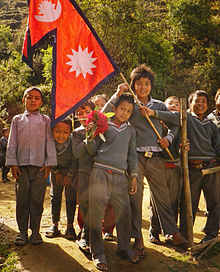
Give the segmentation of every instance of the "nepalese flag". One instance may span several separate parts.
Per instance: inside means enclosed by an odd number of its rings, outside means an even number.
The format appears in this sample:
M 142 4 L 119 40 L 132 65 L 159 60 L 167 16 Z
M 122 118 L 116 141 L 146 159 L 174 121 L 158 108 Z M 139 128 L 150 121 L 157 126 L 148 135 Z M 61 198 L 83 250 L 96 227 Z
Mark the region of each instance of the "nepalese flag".
M 29 0 L 29 13 L 28 26 L 24 42 L 22 59 L 31 67 L 33 67 L 33 58 L 34 49 L 38 47 L 42 41 L 52 35 L 56 36 L 53 48 L 53 54 L 52 77 L 53 83 L 51 99 L 52 121 L 52 126 L 67 116 L 80 106 L 95 93 L 95 91 L 120 71 L 86 17 L 74 0 Z

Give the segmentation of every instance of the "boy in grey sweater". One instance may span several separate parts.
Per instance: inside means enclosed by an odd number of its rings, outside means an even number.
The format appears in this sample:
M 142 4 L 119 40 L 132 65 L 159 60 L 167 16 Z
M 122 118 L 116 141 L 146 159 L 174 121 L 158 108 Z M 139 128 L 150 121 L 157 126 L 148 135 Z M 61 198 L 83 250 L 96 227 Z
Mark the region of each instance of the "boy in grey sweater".
M 65 233 L 65 237 L 70 240 L 76 240 L 76 235 L 75 231 L 73 227 L 73 223 L 75 214 L 76 204 L 76 190 L 74 181 L 77 175 L 78 165 L 78 161 L 73 155 L 72 148 L 73 146 L 71 134 L 72 130 L 72 120 L 69 118 L 67 118 L 56 124 L 53 128 L 53 137 L 54 137 L 57 155 L 57 166 L 51 169 L 51 190 L 50 194 L 51 198 L 51 209 L 53 225 L 46 233 L 45 237 L 52 238 L 60 236 L 60 231 L 58 228 L 58 224 L 60 220 L 60 216 L 62 197 L 63 190 L 65 190 L 66 208 L 67 223 L 67 227 Z
M 219 128 L 211 121 L 205 117 L 206 111 L 207 113 L 209 100 L 206 91 L 199 90 L 189 95 L 189 99 L 190 113 L 187 114 L 187 133 L 190 144 L 190 149 L 188 154 L 189 162 L 189 173 L 191 193 L 193 216 L 193 220 L 195 220 L 196 212 L 198 207 L 201 191 L 202 188 L 206 200 L 208 213 L 207 221 L 205 229 L 205 236 L 202 243 L 218 236 L 218 214 L 217 210 L 218 192 L 218 181 L 216 173 L 203 176 L 201 170 L 204 169 L 216 166 L 216 160 L 220 158 L 220 137 Z M 159 111 L 153 111 L 150 109 L 145 109 L 145 111 L 149 116 L 153 116 L 158 119 L 165 121 L 173 122 L 175 124 L 179 124 L 179 113 L 171 113 L 173 112 L 166 113 Z M 181 196 L 180 229 L 182 234 L 186 237 L 187 235 L 186 212 L 184 197 L 184 191 Z
M 117 255 L 128 260 L 132 263 L 137 263 L 139 260 L 138 254 L 132 251 L 130 243 L 131 231 L 131 211 L 129 194 L 135 194 L 137 189 L 138 161 L 136 149 L 136 133 L 134 128 L 126 123 L 134 110 L 134 103 L 133 98 L 129 95 L 122 95 L 115 105 L 115 114 L 109 124 L 109 128 L 104 134 L 106 141 L 104 143 L 98 135 L 94 141 L 86 143 L 89 154 L 95 154 L 93 168 L 90 179 L 89 200 L 89 218 L 90 240 L 90 246 L 94 263 L 97 268 L 101 270 L 107 271 L 108 269 L 105 257 L 102 236 L 102 219 L 104 215 L 106 207 L 109 202 L 113 208 L 115 216 L 118 239 L 118 246 Z M 130 185 L 125 172 L 128 171 L 130 178 Z

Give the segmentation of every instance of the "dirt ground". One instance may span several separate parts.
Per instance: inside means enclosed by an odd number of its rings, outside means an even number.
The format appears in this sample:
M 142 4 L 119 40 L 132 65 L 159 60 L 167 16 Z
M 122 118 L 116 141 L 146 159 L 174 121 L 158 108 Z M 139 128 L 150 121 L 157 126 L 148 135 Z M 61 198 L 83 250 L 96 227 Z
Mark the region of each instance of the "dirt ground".
M 16 251 L 19 257 L 19 261 L 17 266 L 20 271 L 41 272 L 73 272 L 98 271 L 94 267 L 92 262 L 79 250 L 78 246 L 75 242 L 66 240 L 64 237 L 49 239 L 45 237 L 46 230 L 50 227 L 51 223 L 49 187 L 47 187 L 47 191 L 45 201 L 41 227 L 41 232 L 44 242 L 42 245 L 34 246 L 29 243 L 23 247 L 17 247 L 13 245 L 13 240 L 18 231 L 15 216 L 15 201 L 14 182 L 12 178 L 10 183 L 4 184 L 0 181 L 0 243 L 6 242 L 11 245 L 12 250 Z M 105 242 L 106 254 L 109 267 L 109 271 L 134 272 L 148 271 L 163 272 L 169 271 L 173 272 L 180 271 L 210 271 L 215 272 L 220 271 L 220 254 L 216 256 L 212 256 L 198 261 L 182 250 L 168 245 L 164 241 L 163 235 L 161 236 L 162 244 L 161 246 L 151 244 L 148 240 L 149 219 L 148 215 L 149 193 L 148 185 L 146 183 L 144 192 L 143 215 L 143 230 L 144 242 L 147 254 L 146 258 L 136 265 L 132 265 L 116 256 L 115 253 L 117 247 L 116 242 Z M 194 228 L 194 242 L 197 243 L 202 239 L 204 235 L 201 230 L 205 223 L 206 219 L 204 215 L 205 207 L 205 203 L 202 195 L 199 208 L 202 211 L 198 212 Z M 62 233 L 64 233 L 66 225 L 64 202 L 62 206 L 61 229 Z M 80 230 L 75 219 L 75 227 L 77 233 Z

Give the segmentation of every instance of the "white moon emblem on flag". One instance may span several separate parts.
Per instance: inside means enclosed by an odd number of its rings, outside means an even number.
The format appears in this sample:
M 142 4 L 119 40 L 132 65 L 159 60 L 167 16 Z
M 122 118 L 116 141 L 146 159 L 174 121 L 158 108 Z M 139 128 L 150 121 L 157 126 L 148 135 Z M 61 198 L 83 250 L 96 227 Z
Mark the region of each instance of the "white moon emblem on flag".
M 76 71 L 76 77 L 78 77 L 81 72 L 85 80 L 87 73 L 93 75 L 91 68 L 96 68 L 96 66 L 92 63 L 98 58 L 92 58 L 93 52 L 88 53 L 88 48 L 87 48 L 83 51 L 80 45 L 79 44 L 78 52 L 72 49 L 71 48 L 73 55 L 67 55 L 70 59 L 70 61 L 65 64 L 72 66 L 69 72 L 73 72 Z
M 52 22 L 56 21 L 59 17 L 61 13 L 61 5 L 59 1 L 59 0 L 57 1 L 57 5 L 55 9 L 55 4 L 54 4 L 49 0 L 43 0 L 39 5 L 38 10 L 39 8 L 39 13 L 38 15 L 34 15 L 35 19 L 41 22 Z

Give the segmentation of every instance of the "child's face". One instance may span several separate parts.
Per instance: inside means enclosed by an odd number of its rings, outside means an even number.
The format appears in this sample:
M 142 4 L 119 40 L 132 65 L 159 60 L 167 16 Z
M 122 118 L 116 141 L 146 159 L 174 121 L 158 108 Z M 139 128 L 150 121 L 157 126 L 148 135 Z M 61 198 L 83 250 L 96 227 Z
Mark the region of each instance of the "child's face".
M 60 144 L 64 143 L 68 140 L 71 133 L 71 130 L 70 125 L 63 122 L 60 122 L 56 124 L 52 131 L 53 135 L 55 141 Z
M 219 95 L 216 101 L 216 106 L 219 111 L 220 109 L 220 95 Z
M 168 98 L 165 102 L 166 107 L 171 111 L 181 112 L 180 111 L 180 105 L 178 100 L 174 98 Z
M 191 112 L 193 112 L 201 119 L 203 119 L 205 114 L 208 109 L 208 107 L 207 98 L 204 96 L 194 96 L 190 106 Z
M 40 95 L 39 91 L 35 90 L 32 90 L 28 92 L 26 96 L 22 99 L 23 104 L 24 103 L 27 110 L 32 113 L 38 111 L 40 107 L 41 107 L 43 102 L 42 103 L 41 93 Z
M 151 82 L 149 78 L 147 78 L 141 77 L 141 78 L 135 81 L 134 86 L 136 94 L 139 100 L 140 99 L 142 101 L 146 100 L 150 94 L 151 90 Z
M 3 133 L 3 134 L 7 139 L 9 136 L 9 130 L 5 130 Z
M 89 107 L 91 106 L 86 105 L 86 106 L 78 108 L 77 112 L 77 116 L 79 119 L 80 123 L 84 126 L 86 125 L 86 121 L 88 114 L 93 110 Z
M 107 101 L 103 98 L 98 98 L 95 102 L 95 106 L 97 106 L 100 111 L 104 106 L 106 102 Z
M 131 116 L 133 112 L 133 104 L 129 103 L 126 101 L 122 101 L 115 110 L 115 113 L 113 121 L 118 124 L 121 124 L 127 121 L 128 121 Z

